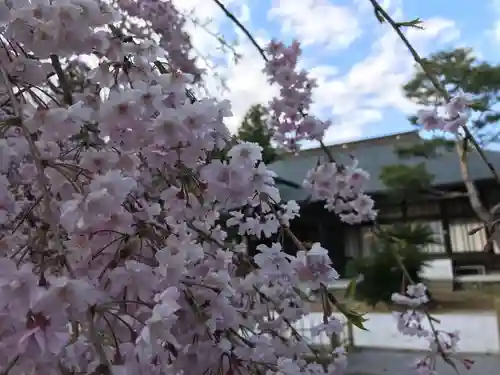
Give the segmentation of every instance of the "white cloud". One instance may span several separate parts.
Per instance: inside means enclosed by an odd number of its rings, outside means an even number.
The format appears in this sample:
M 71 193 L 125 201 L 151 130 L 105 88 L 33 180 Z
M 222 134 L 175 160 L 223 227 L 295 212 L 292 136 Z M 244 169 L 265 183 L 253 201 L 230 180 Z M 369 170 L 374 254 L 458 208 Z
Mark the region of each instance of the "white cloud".
M 415 64 L 413 58 L 394 31 L 384 24 L 387 28 L 381 38 L 374 43 L 370 54 L 366 59 L 353 66 L 346 76 L 344 82 L 346 86 L 345 91 L 354 95 L 366 95 L 370 96 L 368 105 L 382 107 L 391 105 L 406 112 L 412 110 L 413 106 L 402 96 L 401 87 L 413 73 Z M 454 21 L 436 18 L 425 21 L 425 30 L 411 29 L 407 32 L 408 38 L 416 50 L 423 56 L 427 54 L 430 48 L 437 44 L 441 45 L 454 40 L 460 35 Z
M 244 39 L 246 37 L 240 36 L 241 43 L 237 50 L 243 57 L 236 63 L 233 61 L 229 61 L 228 65 L 221 73 L 227 77 L 227 84 L 228 92 L 222 95 L 231 101 L 233 110 L 234 116 L 226 122 L 231 131 L 235 131 L 240 123 L 243 116 L 253 104 L 267 104 L 277 92 L 276 88 L 271 86 L 267 81 L 267 76 L 261 71 L 264 67 L 264 62 L 254 46 Z M 255 34 L 263 36 L 256 38 L 260 45 L 264 45 L 268 39 L 263 32 Z
M 385 109 L 395 108 L 408 113 L 414 111 L 414 105 L 403 97 L 401 87 L 412 75 L 414 67 L 412 58 L 389 25 L 377 23 L 371 11 L 358 0 L 353 0 L 351 8 L 334 6 L 327 0 L 276 0 L 268 13 L 282 24 L 289 34 L 299 36 L 301 41 L 320 48 L 344 48 L 361 35 L 360 24 L 355 17 L 362 17 L 364 27 L 370 28 L 370 33 L 364 35 L 375 39 L 366 57 L 356 63 L 343 74 L 323 56 L 311 53 L 315 48 L 307 49 L 303 63 L 317 81 L 319 86 L 314 93 L 313 112 L 325 118 L 331 118 L 335 125 L 327 132 L 326 142 L 361 137 L 367 123 L 382 122 Z M 211 19 L 208 33 L 199 26 L 189 26 L 196 50 L 224 62 L 213 67 L 214 71 L 226 79 L 227 92 L 221 92 L 215 79 L 209 79 L 207 85 L 212 94 L 225 97 L 232 102 L 234 117 L 226 122 L 231 130 L 235 131 L 243 116 L 250 106 L 257 103 L 267 103 L 277 91 L 270 86 L 262 70 L 264 64 L 261 57 L 245 36 L 238 32 L 239 45 L 235 49 L 243 57 L 235 64 L 230 55 L 217 50 L 220 42 L 209 34 L 219 32 L 221 26 L 235 28 L 213 1 L 201 0 L 176 0 L 183 9 L 195 9 L 195 14 Z M 408 30 L 407 35 L 417 50 L 424 55 L 432 48 L 455 40 L 460 36 L 454 21 L 441 18 L 425 20 L 425 30 Z M 266 31 L 254 28 L 250 4 L 244 0 L 224 1 L 257 38 L 261 46 L 271 37 Z M 385 4 L 398 19 L 402 18 L 401 0 L 386 0 Z M 263 28 L 267 25 L 260 23 Z
M 500 42 L 500 20 L 496 20 L 498 21 L 495 21 L 493 26 L 491 29 L 487 30 L 486 34 L 491 36 L 496 43 Z
M 194 47 L 198 54 L 208 58 L 209 64 L 202 58 L 199 62 L 208 68 L 205 85 L 209 94 L 215 96 L 229 99 L 232 104 L 234 116 L 226 121 L 226 124 L 233 133 L 237 128 L 243 116 L 252 105 L 259 103 L 266 104 L 275 92 L 267 82 L 266 78 L 262 71 L 264 64 L 262 58 L 246 36 L 237 30 L 239 44 L 231 51 L 220 51 L 220 41 L 212 35 L 220 33 L 224 24 L 226 31 L 228 24 L 231 29 L 235 27 L 217 5 L 212 0 L 175 0 L 179 8 L 190 12 L 198 18 L 212 21 L 205 27 L 191 23 L 188 24 L 187 30 L 191 36 Z M 232 10 L 237 17 L 239 21 L 243 23 L 253 32 L 251 25 L 251 10 L 243 0 L 226 1 L 223 3 Z M 254 36 L 260 36 L 259 42 L 262 46 L 269 38 L 261 31 L 256 32 Z M 235 64 L 233 52 L 238 53 L 241 57 Z M 220 85 L 221 78 L 224 82 L 226 90 Z M 216 64 L 210 63 L 216 60 Z
M 304 45 L 316 45 L 320 44 L 331 50 L 348 48 L 361 34 L 361 28 L 356 14 L 351 7 L 334 5 L 328 0 L 273 0 L 273 6 L 267 15 L 270 20 L 277 20 L 282 22 L 281 28 L 283 33 L 299 38 Z
M 213 1 L 201 0 L 172 0 L 179 11 L 186 15 L 186 21 L 185 31 L 189 34 L 193 46 L 194 52 L 198 57 L 198 61 L 201 66 L 209 70 L 214 66 L 214 61 L 224 57 L 228 53 L 221 48 L 222 44 L 218 38 L 222 24 L 228 19 Z M 228 5 L 236 4 L 239 0 L 226 1 L 224 2 Z
M 346 74 L 335 79 L 322 81 L 315 94 L 316 105 L 325 108 L 331 102 L 330 113 L 341 128 L 355 128 L 359 134 L 364 124 L 382 120 L 383 110 L 393 108 L 409 113 L 415 111 L 415 105 L 406 99 L 403 95 L 401 86 L 410 79 L 414 71 L 414 60 L 392 29 L 387 24 L 378 26 L 386 28 L 372 46 L 370 52 L 366 58 L 352 66 Z M 425 56 L 431 48 L 456 40 L 459 36 L 459 32 L 454 22 L 450 20 L 439 18 L 435 18 L 426 21 L 424 30 L 411 29 L 406 34 L 417 51 Z M 327 133 L 327 141 L 331 141 L 330 137 L 335 137 L 338 133 L 333 129 Z
M 389 11 L 389 12 L 393 10 L 394 9 L 400 9 L 402 4 L 402 0 L 383 0 L 378 2 L 380 5 L 386 12 Z M 370 12 L 373 17 L 373 5 L 367 0 L 353 0 L 353 3 L 359 11 L 366 12 Z
M 486 30 L 486 35 L 496 43 L 500 43 L 500 0 L 491 0 L 490 6 L 489 7 L 494 14 L 496 15 L 496 19 L 492 27 Z

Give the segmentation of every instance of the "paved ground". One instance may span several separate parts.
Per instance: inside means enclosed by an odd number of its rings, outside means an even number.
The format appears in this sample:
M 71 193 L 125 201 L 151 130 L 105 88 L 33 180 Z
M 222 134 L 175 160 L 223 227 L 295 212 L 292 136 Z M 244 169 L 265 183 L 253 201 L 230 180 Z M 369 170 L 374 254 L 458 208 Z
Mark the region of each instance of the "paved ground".
M 349 365 L 347 375 L 412 375 L 411 365 L 418 356 L 419 352 L 395 351 L 372 349 L 359 349 L 348 354 L 348 359 Z M 475 361 L 474 365 L 469 371 L 457 364 L 460 374 L 469 375 L 500 375 L 500 356 L 486 355 L 467 355 L 466 357 Z M 441 360 L 437 368 L 439 375 L 457 375 L 453 368 Z

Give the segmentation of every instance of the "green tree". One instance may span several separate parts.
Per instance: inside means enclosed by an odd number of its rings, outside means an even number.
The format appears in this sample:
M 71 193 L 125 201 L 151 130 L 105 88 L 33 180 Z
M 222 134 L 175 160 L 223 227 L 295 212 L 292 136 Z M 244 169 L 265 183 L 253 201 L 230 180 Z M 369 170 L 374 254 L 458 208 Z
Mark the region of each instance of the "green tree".
M 459 93 L 463 92 L 474 101 L 472 107 L 474 114 L 469 124 L 469 128 L 479 142 L 483 145 L 497 141 L 500 133 L 495 127 L 500 119 L 500 65 L 494 65 L 478 60 L 471 49 L 461 48 L 448 51 L 441 51 L 423 60 L 427 70 L 438 79 L 442 86 L 453 96 Z M 406 97 L 420 104 L 427 106 L 440 106 L 445 104 L 445 100 L 432 83 L 425 72 L 421 68 L 417 68 L 415 75 L 403 88 Z M 412 122 L 415 123 L 415 118 L 411 118 Z
M 245 115 L 241 124 L 238 130 L 237 136 L 241 141 L 254 142 L 259 144 L 262 148 L 263 159 L 264 163 L 268 164 L 276 160 L 278 155 L 276 148 L 272 145 L 271 141 L 273 135 L 271 130 L 267 124 L 267 111 L 265 107 L 259 104 L 252 106 Z
M 395 151 L 402 163 L 384 166 L 381 170 L 379 177 L 388 190 L 388 196 L 399 203 L 404 201 L 415 200 L 431 196 L 447 194 L 438 190 L 433 187 L 433 180 L 435 176 L 427 171 L 426 163 L 431 159 L 439 158 L 443 151 L 448 151 L 452 150 L 456 142 L 440 138 L 435 138 L 430 140 L 421 139 L 417 142 L 406 144 L 402 143 L 395 146 Z M 422 160 L 418 163 L 406 164 L 402 162 L 409 159 L 413 161 Z
M 388 305 L 392 304 L 391 297 L 395 291 L 404 292 L 407 284 L 406 276 L 403 272 L 400 264 L 403 264 L 413 281 L 420 282 L 420 272 L 428 260 L 428 256 L 424 249 L 425 246 L 435 242 L 433 233 L 427 225 L 398 224 L 384 228 L 383 232 L 376 236 L 373 242 L 369 256 L 351 261 L 348 266 L 347 271 L 349 276 L 363 275 L 363 277 L 356 287 L 356 299 L 364 302 L 371 306 L 375 306 L 380 303 Z
M 500 133 L 497 126 L 500 119 L 500 65 L 494 65 L 478 60 L 471 49 L 460 48 L 454 50 L 437 52 L 422 62 L 426 70 L 436 78 L 440 83 L 452 96 L 462 92 L 472 99 L 472 115 L 468 127 L 480 145 L 484 146 L 497 141 Z M 397 151 L 401 158 L 419 158 L 428 159 L 440 157 L 440 151 L 448 147 L 454 147 L 458 154 L 463 181 L 472 207 L 478 218 L 485 223 L 493 222 L 494 217 L 481 200 L 474 182 L 470 177 L 467 159 L 471 148 L 459 137 L 453 141 L 437 135 L 429 140 L 422 140 L 412 145 L 404 145 L 397 147 Z M 411 186 L 416 187 L 412 193 L 442 193 L 433 190 L 431 182 L 433 177 L 425 171 L 425 162 L 415 166 L 402 165 L 394 166 L 387 166 L 382 172 L 381 178 L 386 185 L 394 190 L 403 191 L 405 186 Z M 442 94 L 435 87 L 422 67 L 418 65 L 415 73 L 411 80 L 403 86 L 405 96 L 418 104 L 428 107 L 441 107 L 446 101 Z M 420 126 L 414 116 L 409 119 L 415 126 Z

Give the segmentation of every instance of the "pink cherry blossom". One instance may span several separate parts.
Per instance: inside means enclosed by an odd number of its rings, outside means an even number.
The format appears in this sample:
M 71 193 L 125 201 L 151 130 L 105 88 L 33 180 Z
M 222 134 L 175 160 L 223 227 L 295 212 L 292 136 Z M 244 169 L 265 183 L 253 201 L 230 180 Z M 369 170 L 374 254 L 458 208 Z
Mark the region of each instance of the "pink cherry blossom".
M 193 374 L 340 375 L 345 371 L 347 354 L 342 346 L 332 348 L 330 364 L 305 361 L 317 352 L 293 327 L 315 308 L 305 290 L 319 290 L 324 301 L 324 323 L 314 327 L 314 334 L 338 334 L 343 326 L 332 313 L 336 303 L 325 288 L 339 277 L 326 249 L 318 243 L 291 256 L 276 238 L 290 233 L 291 221 L 301 215 L 298 202 L 283 200 L 275 181 L 276 175 L 262 161 L 262 149 L 257 144 L 233 142 L 224 120 L 232 115 L 230 102 L 209 97 L 194 98 L 192 89 L 202 84 L 205 72 L 200 69 L 185 28 L 186 18 L 170 0 L 19 0 L 0 3 L 0 283 L 0 372 L 10 375 L 51 374 Z M 270 102 L 271 121 L 277 143 L 295 153 L 304 140 L 320 141 L 332 121 L 321 120 L 310 113 L 315 81 L 297 68 L 302 49 L 297 41 L 288 46 L 273 40 L 265 50 L 269 57 L 265 70 L 271 83 L 280 87 L 280 95 Z M 332 160 L 310 170 L 303 186 L 346 224 L 372 221 L 376 216 L 373 200 L 364 193 L 369 176 L 355 165 L 342 165 Z M 423 334 L 422 316 L 411 311 L 397 317 L 401 332 L 429 338 L 431 356 L 443 350 L 453 354 L 459 337 L 454 333 Z M 458 99 L 450 103 L 449 112 L 461 115 L 448 122 L 450 129 L 460 126 L 467 103 Z M 395 299 L 414 309 L 423 299 L 417 286 Z M 249 236 L 265 240 L 251 257 L 245 238 Z M 87 68 L 84 63 L 91 56 L 95 64 Z M 416 368 L 428 368 L 424 359 Z
M 425 109 L 418 112 L 417 121 L 425 130 L 440 130 L 456 134 L 460 128 L 466 126 L 471 113 L 470 107 L 471 101 L 462 94 L 451 99 L 449 103 L 447 103 L 444 109 L 448 117 L 441 116 L 436 109 L 430 110 Z

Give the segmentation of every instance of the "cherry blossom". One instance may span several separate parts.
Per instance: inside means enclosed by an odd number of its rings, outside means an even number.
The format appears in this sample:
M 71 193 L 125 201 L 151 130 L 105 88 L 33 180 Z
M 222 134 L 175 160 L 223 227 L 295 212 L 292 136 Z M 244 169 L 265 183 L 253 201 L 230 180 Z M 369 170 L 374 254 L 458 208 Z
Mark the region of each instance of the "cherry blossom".
M 293 326 L 313 309 L 314 302 L 306 294 L 306 289 L 318 290 L 324 302 L 324 324 L 314 327 L 314 333 L 339 334 L 341 323 L 332 313 L 337 303 L 326 290 L 339 276 L 326 251 L 319 243 L 290 256 L 278 241 L 260 245 L 254 257 L 248 254 L 245 235 L 270 240 L 279 235 L 292 235 L 289 222 L 301 214 L 297 202 L 283 200 L 275 183 L 275 175 L 262 161 L 261 148 L 255 144 L 234 142 L 223 120 L 231 115 L 230 103 L 210 97 L 194 98 L 190 90 L 201 81 L 205 72 L 198 67 L 184 26 L 185 18 L 169 0 L 15 0 L 0 3 L 0 372 L 10 375 L 49 374 L 196 374 L 223 373 L 283 375 L 343 373 L 347 365 L 344 347 L 331 348 L 329 365 L 305 358 L 317 358 L 318 352 Z M 277 141 L 294 152 L 302 140 L 320 140 L 330 123 L 308 114 L 314 82 L 305 71 L 296 72 L 300 50 L 298 41 L 289 46 L 273 40 L 266 50 L 270 57 L 266 69 L 271 83 L 281 86 L 281 95 L 270 104 Z M 325 201 L 325 206 L 348 224 L 374 220 L 373 200 L 363 193 L 368 174 L 354 166 L 343 166 L 332 161 L 310 171 L 304 183 L 314 199 Z M 68 69 L 79 65 L 78 57 L 94 57 L 96 65 L 83 70 L 82 84 L 73 84 Z M 453 337 L 446 346 L 452 348 L 457 340 Z
M 297 151 L 300 147 L 300 142 L 306 140 L 321 140 L 326 129 L 330 126 L 331 122 L 321 120 L 311 115 L 305 114 L 309 111 L 312 100 L 312 91 L 317 85 L 314 79 L 308 77 L 307 71 L 302 70 L 296 71 L 299 58 L 301 54 L 300 44 L 295 40 L 289 47 L 273 39 L 266 48 L 269 57 L 264 70 L 268 75 L 270 83 L 278 85 L 280 89 L 280 97 L 272 100 L 269 106 L 271 110 L 270 125 L 273 130 L 274 136 L 279 143 L 292 151 Z
M 306 189 L 311 192 L 311 199 L 325 202 L 325 208 L 337 214 L 341 220 L 349 224 L 373 221 L 376 217 L 376 213 L 373 200 L 364 193 L 364 185 L 369 177 L 366 172 L 354 166 L 342 165 L 335 163 L 323 163 L 309 171 L 303 184 Z
M 398 330 L 403 334 L 409 336 L 421 337 L 427 339 L 429 343 L 429 353 L 423 357 L 416 360 L 413 367 L 417 374 L 426 375 L 433 375 L 437 374 L 436 370 L 437 358 L 441 357 L 452 366 L 456 366 L 455 362 L 459 362 L 468 370 L 473 363 L 470 359 L 464 358 L 458 355 L 457 351 L 460 338 L 458 331 L 450 332 L 437 329 L 435 325 L 435 318 L 431 317 L 427 312 L 418 309 L 429 301 L 426 285 L 420 283 L 408 285 L 406 294 L 393 293 L 392 298 L 393 302 L 402 306 L 408 307 L 408 310 L 393 313 L 397 321 Z
M 448 117 L 441 116 L 436 109 L 432 110 L 425 109 L 418 111 L 417 122 L 426 130 L 440 130 L 453 133 L 457 133 L 460 128 L 466 125 L 470 117 L 471 112 L 470 107 L 471 101 L 463 94 L 452 98 L 446 105 L 444 109 Z

